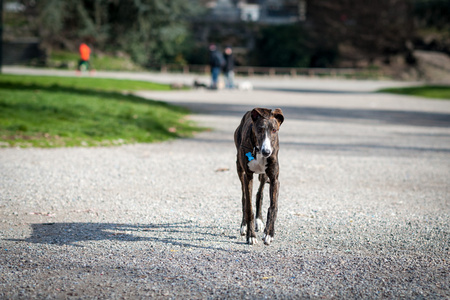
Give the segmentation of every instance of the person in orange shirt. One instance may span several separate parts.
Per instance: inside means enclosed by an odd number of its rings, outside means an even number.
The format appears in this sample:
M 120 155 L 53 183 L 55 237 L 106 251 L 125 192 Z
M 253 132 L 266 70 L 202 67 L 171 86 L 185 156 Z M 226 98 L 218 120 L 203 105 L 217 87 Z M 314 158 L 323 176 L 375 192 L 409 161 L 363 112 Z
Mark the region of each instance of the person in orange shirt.
M 79 71 L 84 70 L 89 70 L 90 66 L 89 67 L 89 62 L 91 50 L 85 43 L 82 43 L 79 48 L 80 56 L 80 60 L 78 65 L 78 69 Z

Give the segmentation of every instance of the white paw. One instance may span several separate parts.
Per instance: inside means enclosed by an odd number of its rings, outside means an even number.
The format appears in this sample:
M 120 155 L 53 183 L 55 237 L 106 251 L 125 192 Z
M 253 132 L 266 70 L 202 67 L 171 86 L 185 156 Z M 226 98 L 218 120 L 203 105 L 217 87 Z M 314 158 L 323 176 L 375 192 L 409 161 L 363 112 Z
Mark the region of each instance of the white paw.
M 247 226 L 246 225 L 242 225 L 240 229 L 240 233 L 242 237 L 243 236 L 246 235 L 247 230 Z
M 264 224 L 262 220 L 260 219 L 256 219 L 255 222 L 255 231 L 257 232 L 261 232 L 264 228 Z
M 263 237 L 264 244 L 269 245 L 270 245 L 270 243 L 274 240 L 272 239 L 274 238 L 269 235 L 264 234 Z
M 254 245 L 258 243 L 257 238 L 255 237 L 250 237 L 248 240 L 248 244 L 250 245 Z

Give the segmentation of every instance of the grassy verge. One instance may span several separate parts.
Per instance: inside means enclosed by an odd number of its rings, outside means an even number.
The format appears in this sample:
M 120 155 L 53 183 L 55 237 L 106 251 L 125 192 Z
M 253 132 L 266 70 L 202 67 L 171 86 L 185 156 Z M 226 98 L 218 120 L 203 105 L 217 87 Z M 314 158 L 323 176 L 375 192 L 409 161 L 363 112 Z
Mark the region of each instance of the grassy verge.
M 159 85 L 154 86 L 146 82 L 126 81 L 90 78 L 68 78 L 0 75 L 0 145 L 4 147 L 12 146 L 29 147 L 101 146 L 124 144 L 140 142 L 149 142 L 162 141 L 174 138 L 190 136 L 201 129 L 192 122 L 186 119 L 188 111 L 179 107 L 160 102 L 146 100 L 132 95 L 125 95 L 119 90 L 148 89 L 169 89 L 169 86 Z
M 0 83 L 4 84 L 8 83 L 15 84 L 21 84 L 27 86 L 34 86 L 45 88 L 49 88 L 53 87 L 60 88 L 85 89 L 104 91 L 114 91 L 119 92 L 124 91 L 147 90 L 170 90 L 170 86 L 168 85 L 149 82 L 144 81 L 128 80 L 88 77 L 67 77 L 45 76 L 0 75 Z
M 426 85 L 424 86 L 411 87 L 397 88 L 389 88 L 380 90 L 377 92 L 389 93 L 400 94 L 414 96 L 424 97 L 428 98 L 443 99 L 450 100 L 450 86 L 438 85 Z
M 107 71 L 111 70 L 134 71 L 142 71 L 142 68 L 132 62 L 130 58 L 124 57 L 120 57 L 108 55 L 100 55 L 93 53 L 90 58 L 90 64 L 93 69 Z M 78 53 L 66 52 L 58 51 L 60 52 L 53 52 L 49 58 L 47 62 L 48 67 L 55 68 L 66 69 L 70 69 L 74 70 L 77 68 L 78 64 L 80 58 Z

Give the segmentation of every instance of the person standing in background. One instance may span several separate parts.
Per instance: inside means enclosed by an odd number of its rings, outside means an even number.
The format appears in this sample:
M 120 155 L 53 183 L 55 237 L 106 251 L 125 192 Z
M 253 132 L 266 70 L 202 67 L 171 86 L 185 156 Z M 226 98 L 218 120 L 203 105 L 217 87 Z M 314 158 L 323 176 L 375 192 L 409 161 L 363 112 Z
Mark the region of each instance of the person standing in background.
M 78 66 L 78 71 L 90 70 L 89 62 L 91 50 L 86 43 L 82 43 L 79 48 L 80 56 L 80 60 Z
M 234 60 L 232 52 L 232 48 L 229 46 L 227 46 L 224 51 L 224 56 L 225 64 L 223 69 L 225 78 L 225 87 L 228 89 L 234 89 Z
M 220 73 L 221 68 L 224 66 L 225 62 L 222 53 L 218 51 L 216 45 L 212 44 L 209 46 L 210 54 L 210 58 L 211 76 L 212 80 L 211 85 L 211 89 L 217 89 L 218 87 L 218 80 Z

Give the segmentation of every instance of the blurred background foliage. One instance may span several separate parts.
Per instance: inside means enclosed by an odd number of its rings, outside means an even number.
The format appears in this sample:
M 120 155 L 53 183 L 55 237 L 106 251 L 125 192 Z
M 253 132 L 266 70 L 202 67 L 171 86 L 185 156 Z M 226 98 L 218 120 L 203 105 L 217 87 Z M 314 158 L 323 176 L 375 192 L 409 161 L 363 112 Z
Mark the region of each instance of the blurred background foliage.
M 30 36 L 39 38 L 39 45 L 46 55 L 42 64 L 53 66 L 69 53 L 77 54 L 79 43 L 85 42 L 92 47 L 98 68 L 106 68 L 111 65 L 113 69 L 133 69 L 157 67 L 163 64 L 208 64 L 208 43 L 216 43 L 220 46 L 230 45 L 235 48 L 236 65 L 287 67 L 396 67 L 400 69 L 418 64 L 416 50 L 437 51 L 450 56 L 450 0 L 388 0 L 366 1 L 342 0 L 284 0 L 292 6 L 306 3 L 307 10 L 306 19 L 286 24 L 271 24 L 259 22 L 228 22 L 211 17 L 211 8 L 208 3 L 218 1 L 190 0 L 84 0 L 73 1 L 51 0 L 4 0 L 5 3 L 17 3 L 22 9 L 15 11 L 4 11 L 4 40 Z M 110 62 L 103 57 L 113 57 L 119 60 Z M 247 3 L 264 3 L 256 0 Z M 121 57 L 129 63 L 121 63 Z M 234 5 L 239 1 L 228 1 Z
M 187 19 L 200 12 L 201 7 L 194 2 L 182 0 L 137 0 L 133 1 L 125 0 L 94 0 L 82 1 L 41 0 L 36 2 L 37 18 L 37 34 L 41 38 L 46 49 L 70 50 L 75 52 L 79 42 L 85 42 L 92 45 L 94 49 L 112 53 L 119 51 L 128 54 L 134 62 L 140 65 L 155 63 L 165 63 L 174 61 L 179 54 L 183 52 L 189 33 Z

